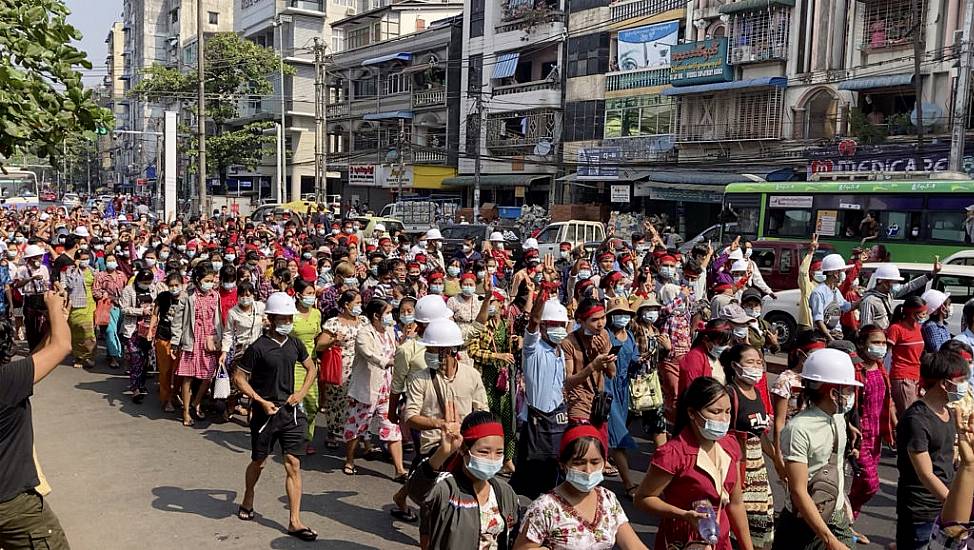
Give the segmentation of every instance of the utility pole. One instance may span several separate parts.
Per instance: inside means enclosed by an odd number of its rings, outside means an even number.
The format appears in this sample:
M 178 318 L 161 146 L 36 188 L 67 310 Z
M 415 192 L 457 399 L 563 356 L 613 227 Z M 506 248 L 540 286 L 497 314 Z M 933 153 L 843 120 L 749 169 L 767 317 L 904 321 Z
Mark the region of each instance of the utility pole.
M 205 115 L 205 90 L 204 51 L 204 21 L 203 0 L 196 0 L 197 16 L 197 60 L 198 66 L 197 70 L 198 82 L 198 111 L 197 115 L 198 131 L 198 192 L 199 208 L 201 216 L 208 213 L 206 181 L 206 138 Z
M 476 109 L 476 130 L 474 176 L 473 211 L 473 218 L 472 223 L 476 223 L 478 219 L 480 210 L 481 180 L 481 137 L 484 129 L 483 116 L 482 83 L 478 87 L 477 95 L 475 99 Z
M 287 202 L 286 189 L 287 180 L 286 175 L 286 102 L 284 71 L 284 61 L 285 53 L 283 27 L 285 23 L 291 23 L 291 17 L 279 14 L 276 18 L 275 23 L 279 30 L 280 50 L 279 75 L 280 83 L 280 105 L 281 109 L 280 120 L 279 164 L 279 198 L 281 203 Z M 292 178 L 292 184 L 291 188 L 292 194 L 291 200 L 300 200 L 300 181 L 296 178 Z
M 912 12 L 915 18 L 913 35 L 914 79 L 914 87 L 915 99 L 917 143 L 916 148 L 917 170 L 921 171 L 924 170 L 923 161 L 923 135 L 924 131 L 923 124 L 922 99 L 922 83 L 920 70 L 921 62 L 921 58 L 924 54 L 921 39 L 926 27 L 922 24 L 923 18 L 922 8 L 923 4 L 920 0 L 912 0 Z
M 326 187 L 327 175 L 325 161 L 327 152 L 326 125 L 326 114 L 327 94 L 325 84 L 324 62 L 323 61 L 324 47 L 320 42 L 319 37 L 314 37 L 315 96 L 315 186 L 316 200 L 321 203 L 326 201 Z
M 401 202 L 403 199 L 403 186 L 404 162 L 406 153 L 405 124 L 405 119 L 401 118 L 399 120 L 398 152 L 399 162 L 397 184 L 398 182 L 398 192 L 397 201 Z
M 960 65 L 955 93 L 953 114 L 951 147 L 949 161 L 949 169 L 953 171 L 962 171 L 966 132 L 966 122 L 968 117 L 972 56 L 971 40 L 974 23 L 974 0 L 966 0 L 962 39 L 960 47 Z

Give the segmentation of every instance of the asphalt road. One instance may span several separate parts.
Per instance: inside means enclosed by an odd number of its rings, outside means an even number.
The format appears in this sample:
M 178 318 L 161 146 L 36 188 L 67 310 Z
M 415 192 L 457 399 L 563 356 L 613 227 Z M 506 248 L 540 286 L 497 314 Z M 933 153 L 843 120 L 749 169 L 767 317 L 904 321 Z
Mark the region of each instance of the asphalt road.
M 137 406 L 123 393 L 127 379 L 121 372 L 100 368 L 90 372 L 62 366 L 36 388 L 33 404 L 36 444 L 40 460 L 54 490 L 49 499 L 60 518 L 74 549 L 237 548 L 326 548 L 330 550 L 389 549 L 417 547 L 417 527 L 390 520 L 390 496 L 398 487 L 391 479 L 392 466 L 384 462 L 358 461 L 360 475 L 350 478 L 341 472 L 342 456 L 330 450 L 303 461 L 303 520 L 321 534 L 317 543 L 307 544 L 285 535 L 288 516 L 284 494 L 284 471 L 279 458 L 269 463 L 258 486 L 255 522 L 242 522 L 235 515 L 243 490 L 243 471 L 249 461 L 249 433 L 240 423 L 198 422 L 196 426 L 185 429 L 174 415 L 163 414 L 153 398 Z M 880 474 L 883 480 L 881 491 L 866 508 L 856 527 L 873 540 L 873 545 L 891 543 L 894 530 L 895 461 L 886 456 Z M 626 511 L 644 542 L 652 548 L 655 529 L 653 520 L 626 503 Z M 640 453 L 632 459 L 635 470 L 643 473 L 648 463 L 648 445 L 640 438 Z M 617 477 L 606 482 L 606 486 L 621 493 L 622 489 Z M 782 488 L 776 487 L 777 508 L 785 501 Z

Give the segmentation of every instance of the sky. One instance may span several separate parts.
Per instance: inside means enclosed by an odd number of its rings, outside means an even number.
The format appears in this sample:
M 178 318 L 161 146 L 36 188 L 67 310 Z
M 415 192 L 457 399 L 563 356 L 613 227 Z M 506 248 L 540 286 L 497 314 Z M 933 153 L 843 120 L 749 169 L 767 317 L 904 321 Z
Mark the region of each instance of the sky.
M 75 27 L 84 35 L 79 48 L 87 53 L 89 60 L 93 66 L 93 70 L 86 73 L 85 83 L 89 85 L 97 85 L 106 74 L 105 61 L 107 50 L 105 39 L 113 22 L 121 19 L 122 7 L 122 0 L 63 0 L 72 13 L 68 16 L 68 22 Z

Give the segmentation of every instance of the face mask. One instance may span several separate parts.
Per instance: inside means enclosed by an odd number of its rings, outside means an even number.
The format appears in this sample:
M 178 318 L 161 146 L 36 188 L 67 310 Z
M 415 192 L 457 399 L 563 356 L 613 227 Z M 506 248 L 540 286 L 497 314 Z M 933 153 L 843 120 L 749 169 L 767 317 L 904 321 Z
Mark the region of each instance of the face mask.
M 87 269 L 89 266 L 90 258 L 82 258 L 80 259 L 79 260 L 78 267 L 82 269 Z
M 715 359 L 719 358 L 721 354 L 730 347 L 725 345 L 723 346 L 714 346 L 709 350 L 709 354 Z
M 471 252 L 472 248 L 472 247 L 468 245 L 464 245 L 463 244 L 462 249 L 464 253 L 468 253 Z
M 836 401 L 836 405 L 837 409 L 836 414 L 845 414 L 849 412 L 854 408 L 855 402 L 855 395 L 854 393 L 845 395 L 840 394 L 838 395 L 839 399 Z
M 415 321 L 415 316 L 412 314 L 408 314 L 406 315 L 400 315 L 400 321 L 402 325 L 406 325 L 411 324 Z
M 192 250 L 190 250 L 187 252 L 187 256 L 191 259 L 195 257 L 196 255 L 196 251 Z
M 760 380 L 764 373 L 763 369 L 752 367 L 744 367 L 735 363 L 734 366 L 740 379 L 747 384 L 754 385 Z
M 498 311 L 499 311 L 497 306 L 492 305 L 488 307 L 488 312 L 489 316 L 493 316 L 497 315 Z
M 896 295 L 902 290 L 902 284 L 900 283 L 895 283 L 891 286 L 890 290 L 891 294 Z
M 460 273 L 460 267 L 451 266 L 447 268 L 447 272 L 451 277 L 455 277 L 459 275 Z
M 170 258 L 170 253 L 168 252 L 161 252 L 159 256 L 162 261 L 168 260 L 169 256 Z
M 820 271 L 816 271 L 813 275 L 813 280 L 818 283 L 824 283 L 826 279 L 826 277 L 824 273 Z
M 760 318 L 762 311 L 760 307 L 756 307 L 752 308 L 745 308 L 745 313 L 752 317 L 756 318 Z
M 887 352 L 887 345 L 869 345 L 866 350 L 868 355 L 874 359 L 882 359 L 886 356 Z
M 16 251 L 11 250 L 7 252 L 7 255 L 8 259 L 15 259 L 17 255 Z
M 213 269 L 218 272 L 222 269 L 224 263 L 216 261 L 218 262 L 211 262 L 212 264 Z
M 253 298 L 251 297 L 241 297 L 239 298 L 238 299 L 238 304 L 242 306 L 247 307 L 251 306 L 253 303 Z
M 569 468 L 566 473 L 566 480 L 577 490 L 584 493 L 588 493 L 600 484 L 603 480 L 603 471 L 599 470 L 588 473 Z
M 235 288 L 236 288 L 236 282 L 224 282 L 223 284 L 222 282 L 222 287 L 227 290 L 231 290 Z
M 551 343 L 556 345 L 560 343 L 567 338 L 568 333 L 565 327 L 557 326 L 559 327 L 550 327 L 546 329 L 547 336 Z
M 629 323 L 630 319 L 630 315 L 612 315 L 612 321 L 613 325 L 617 328 L 622 328 L 626 327 Z
M 332 235 L 338 235 L 340 232 L 340 230 L 336 228 L 331 230 Z
M 224 256 L 226 260 L 231 263 L 235 261 L 236 257 L 236 255 L 232 254 L 228 254 Z
M 641 318 L 646 322 L 651 323 L 655 323 L 659 318 L 660 312 L 658 311 L 651 310 L 643 313 Z
M 444 286 L 441 284 L 433 284 L 435 285 L 430 285 L 429 289 L 432 294 L 440 294 L 444 291 Z
M 504 243 L 500 242 L 499 242 L 494 245 L 494 247 L 498 250 L 504 250 Z
M 471 455 L 470 454 L 468 463 L 466 465 L 467 470 L 475 477 L 480 480 L 485 481 L 489 480 L 495 476 L 501 469 L 503 465 L 503 459 L 490 460 Z
M 351 235 L 354 231 L 354 229 L 350 227 L 349 228 L 345 228 L 344 231 L 346 234 Z
M 359 283 L 357 278 L 351 277 L 344 279 L 344 283 L 346 286 L 353 287 L 357 287 Z
M 560 253 L 560 258 L 562 259 L 566 259 L 566 260 L 570 258 L 570 251 L 565 250 L 561 250 Z
M 954 387 L 954 390 L 946 389 L 947 399 L 950 402 L 956 402 L 964 398 L 968 393 L 968 381 L 956 382 L 949 381 L 949 385 Z
M 171 287 L 169 290 L 170 293 L 175 296 L 176 296 L 182 293 L 182 288 L 178 286 L 174 287 Z
M 310 260 L 312 258 L 312 254 L 309 252 L 304 252 L 306 253 L 302 253 L 302 258 L 306 260 Z
M 394 318 L 391 312 L 383 315 L 382 320 L 383 325 L 389 327 L 394 325 L 395 323 Z
M 497 271 L 496 267 L 488 267 L 487 269 L 487 273 L 492 275 L 496 273 Z
M 672 279 L 675 275 L 675 268 L 670 266 L 662 266 L 659 270 L 659 276 L 665 279 Z
M 700 428 L 701 434 L 705 439 L 712 441 L 716 441 L 724 437 L 727 433 L 729 429 L 729 421 L 719 421 L 707 418 L 704 423 L 704 426 Z
M 156 259 L 154 258 L 146 258 L 145 261 L 146 264 L 150 269 L 156 266 Z
M 590 278 L 591 276 L 591 271 L 589 270 L 579 270 L 577 276 L 579 280 L 586 280 Z
M 203 282 L 201 283 L 200 283 L 199 287 L 202 292 L 208 292 L 213 289 L 214 285 L 214 283 L 210 282 Z
M 351 314 L 355 316 L 360 316 L 362 313 L 362 309 L 361 305 L 355 305 L 351 310 Z
M 486 272 L 484 271 L 478 271 L 476 274 L 477 278 L 481 280 L 485 278 L 486 274 Z
M 327 265 L 320 267 L 321 274 L 322 273 L 326 273 L 326 274 L 331 272 L 331 266 Z
M 293 329 L 293 323 L 287 323 L 285 324 L 280 324 L 275 327 L 276 333 L 283 335 L 287 335 L 291 333 Z
M 742 339 L 747 337 L 748 331 L 747 327 L 734 327 L 732 331 L 733 335 L 737 338 Z
M 436 352 L 430 352 L 428 351 L 424 353 L 424 359 L 427 367 L 434 370 L 439 370 L 441 366 L 440 355 Z
M 378 266 L 370 266 L 369 273 L 370 271 L 370 274 L 376 277 L 378 276 Z
M 302 304 L 306 307 L 310 307 L 314 305 L 315 303 L 315 297 L 316 296 L 313 295 L 309 296 L 302 296 L 301 299 Z
M 117 262 L 106 262 L 106 268 L 110 271 L 117 269 L 118 265 Z
M 747 260 L 748 259 L 752 256 L 753 250 L 754 249 L 747 248 L 746 250 L 745 248 L 744 256 Z
M 461 289 L 462 294 L 466 296 L 472 296 L 475 292 L 475 287 L 464 286 Z
M 847 276 L 846 272 L 843 271 L 839 273 L 839 283 L 841 283 L 845 281 Z

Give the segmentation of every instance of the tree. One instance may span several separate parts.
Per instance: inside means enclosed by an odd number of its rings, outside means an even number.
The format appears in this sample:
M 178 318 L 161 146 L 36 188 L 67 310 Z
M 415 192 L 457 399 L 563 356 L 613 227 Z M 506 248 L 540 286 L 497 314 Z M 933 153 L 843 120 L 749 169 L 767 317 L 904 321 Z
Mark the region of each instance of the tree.
M 85 89 L 78 68 L 92 69 L 87 55 L 70 44 L 71 40 L 81 40 L 81 32 L 65 22 L 69 12 L 61 0 L 0 0 L 0 157 L 6 159 L 26 149 L 53 161 L 60 156 L 65 135 L 80 134 L 94 138 L 97 129 L 113 126 L 113 114 L 95 103 L 92 89 Z
M 205 40 L 204 59 L 204 75 L 206 99 L 206 116 L 213 121 L 215 133 L 207 136 L 207 165 L 219 175 L 221 183 L 225 186 L 228 168 L 237 164 L 253 170 L 260 162 L 266 145 L 273 142 L 276 138 L 264 134 L 264 130 L 274 126 L 271 122 L 257 122 L 233 128 L 227 122 L 239 118 L 239 103 L 242 98 L 268 96 L 274 91 L 268 76 L 278 70 L 280 59 L 272 49 L 260 46 L 233 33 L 219 33 Z M 147 69 L 146 76 L 136 87 L 133 93 L 150 101 L 161 101 L 176 98 L 195 98 L 198 84 L 197 70 L 182 72 L 178 69 L 157 65 Z M 196 139 L 194 135 L 188 154 L 196 156 Z M 198 111 L 194 101 L 182 99 L 191 104 L 194 112 Z M 290 67 L 285 67 L 287 73 L 293 72 Z

